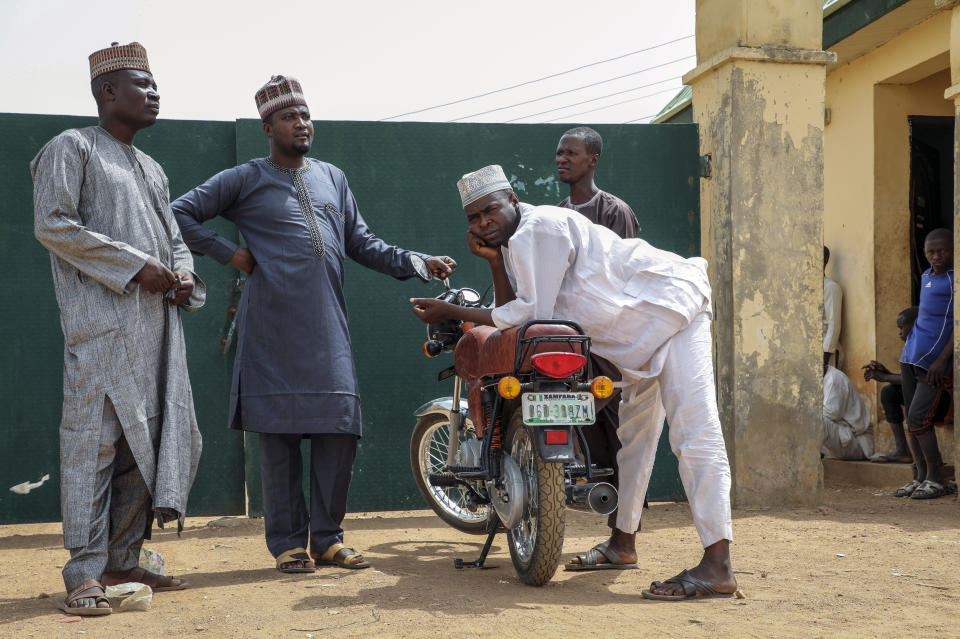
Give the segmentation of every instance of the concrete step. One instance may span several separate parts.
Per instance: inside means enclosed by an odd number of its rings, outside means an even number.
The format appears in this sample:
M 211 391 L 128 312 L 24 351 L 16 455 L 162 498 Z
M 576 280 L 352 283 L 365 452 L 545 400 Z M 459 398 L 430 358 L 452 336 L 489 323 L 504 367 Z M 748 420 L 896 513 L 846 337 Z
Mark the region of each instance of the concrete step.
M 913 477 L 912 464 L 882 463 L 876 463 L 865 461 L 849 461 L 826 458 L 822 460 L 824 472 L 824 484 L 846 484 L 876 488 L 895 489 L 909 482 Z
M 911 481 L 913 473 L 911 464 L 884 463 L 877 463 L 865 461 L 849 461 L 826 458 L 822 460 L 824 471 L 824 484 L 846 484 L 869 487 L 889 489 L 895 489 Z M 946 471 L 948 477 L 954 477 L 954 470 L 952 466 L 947 466 Z

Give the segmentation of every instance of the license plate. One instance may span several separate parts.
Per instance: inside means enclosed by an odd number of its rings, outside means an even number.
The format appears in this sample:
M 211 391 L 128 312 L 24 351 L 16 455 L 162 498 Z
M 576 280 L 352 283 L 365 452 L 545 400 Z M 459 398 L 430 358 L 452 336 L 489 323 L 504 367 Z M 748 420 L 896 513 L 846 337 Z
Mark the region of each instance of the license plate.
M 577 425 L 587 425 L 595 423 L 594 396 L 588 393 L 523 393 L 522 398 L 522 404 L 523 422 L 528 425 L 549 425 L 554 424 Z

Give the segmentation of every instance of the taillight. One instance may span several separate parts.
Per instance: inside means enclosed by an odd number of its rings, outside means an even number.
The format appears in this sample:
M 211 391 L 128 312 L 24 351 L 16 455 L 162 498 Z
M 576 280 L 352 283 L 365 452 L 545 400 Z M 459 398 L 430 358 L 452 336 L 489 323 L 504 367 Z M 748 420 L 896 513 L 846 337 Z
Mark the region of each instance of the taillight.
M 535 370 L 543 374 L 556 379 L 560 379 L 565 378 L 581 370 L 586 365 L 586 357 L 579 354 L 568 352 L 550 352 L 532 355 L 531 362 Z
M 545 443 L 549 445 L 564 445 L 568 444 L 568 430 L 549 430 L 549 429 L 545 431 Z

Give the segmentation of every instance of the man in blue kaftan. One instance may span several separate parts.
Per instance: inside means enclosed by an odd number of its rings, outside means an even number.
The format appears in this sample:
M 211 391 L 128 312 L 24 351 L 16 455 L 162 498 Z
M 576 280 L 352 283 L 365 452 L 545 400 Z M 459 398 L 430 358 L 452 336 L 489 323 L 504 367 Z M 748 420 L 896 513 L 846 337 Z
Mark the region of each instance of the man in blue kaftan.
M 255 96 L 270 147 L 270 156 L 221 172 L 171 204 L 189 249 L 249 273 L 237 314 L 238 339 L 230 401 L 230 428 L 259 433 L 267 545 L 282 572 L 313 572 L 317 563 L 358 569 L 369 565 L 359 553 L 343 546 L 342 522 L 361 426 L 360 404 L 343 292 L 344 257 L 399 279 L 411 278 L 425 266 L 437 277 L 446 277 L 457 265 L 449 257 L 433 257 L 391 246 L 373 235 L 361 216 L 342 170 L 330 164 L 308 157 L 314 127 L 298 81 L 275 75 Z M 232 221 L 243 234 L 248 247 L 243 249 L 202 224 L 218 215 Z M 300 440 L 311 438 L 311 503 L 308 511 L 301 486 L 302 467 Z

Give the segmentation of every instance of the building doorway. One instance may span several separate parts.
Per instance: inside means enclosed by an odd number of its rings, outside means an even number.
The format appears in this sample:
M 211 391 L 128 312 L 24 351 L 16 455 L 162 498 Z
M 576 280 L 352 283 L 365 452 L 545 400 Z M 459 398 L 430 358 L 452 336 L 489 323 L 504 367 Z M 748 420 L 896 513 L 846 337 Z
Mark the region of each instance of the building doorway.
M 910 226 L 911 290 L 912 304 L 919 304 L 920 281 L 921 275 L 929 266 L 924 255 L 923 246 L 925 236 L 932 230 L 941 227 L 953 230 L 954 136 L 954 116 L 909 116 L 910 134 Z

